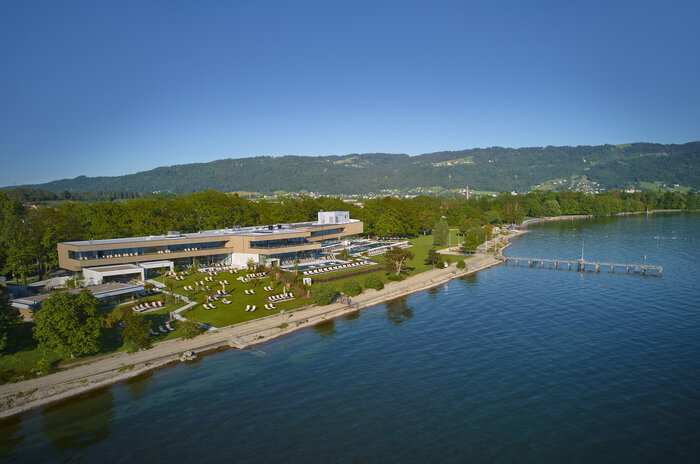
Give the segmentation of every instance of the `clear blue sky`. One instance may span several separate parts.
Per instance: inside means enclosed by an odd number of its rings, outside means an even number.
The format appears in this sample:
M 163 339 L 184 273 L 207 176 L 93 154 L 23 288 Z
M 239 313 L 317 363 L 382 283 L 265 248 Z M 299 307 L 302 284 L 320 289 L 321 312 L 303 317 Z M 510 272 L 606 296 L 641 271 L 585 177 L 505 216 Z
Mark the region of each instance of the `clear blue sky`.
M 118 175 L 165 165 L 259 155 L 324 155 L 360 152 L 419 153 L 486 146 L 580 145 L 640 141 L 682 143 L 700 139 L 700 1 L 478 2 L 244 1 L 7 1 L 0 4 L 0 185 L 31 183 L 81 175 Z

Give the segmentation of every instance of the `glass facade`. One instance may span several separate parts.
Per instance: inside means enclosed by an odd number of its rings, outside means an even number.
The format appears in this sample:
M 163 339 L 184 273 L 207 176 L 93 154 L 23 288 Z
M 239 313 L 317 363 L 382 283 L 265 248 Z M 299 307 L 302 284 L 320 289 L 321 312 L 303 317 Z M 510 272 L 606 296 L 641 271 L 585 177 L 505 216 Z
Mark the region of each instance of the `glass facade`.
M 341 228 L 336 228 L 324 230 L 314 231 L 311 232 L 311 237 L 317 237 L 329 235 L 339 234 L 343 232 L 344 231 L 344 227 L 339 227 Z
M 166 255 L 170 253 L 204 250 L 220 248 L 225 248 L 226 241 L 219 241 L 215 242 L 192 243 L 184 244 L 177 244 L 147 247 L 115 248 L 106 250 L 88 251 L 68 251 L 68 255 L 70 259 L 87 260 L 126 257 L 154 254 L 155 255 L 162 254 Z
M 250 241 L 250 248 L 263 249 L 271 249 L 276 248 L 298 246 L 311 244 L 311 242 L 308 242 L 305 237 L 299 237 L 295 238 L 278 239 L 266 240 L 260 240 Z

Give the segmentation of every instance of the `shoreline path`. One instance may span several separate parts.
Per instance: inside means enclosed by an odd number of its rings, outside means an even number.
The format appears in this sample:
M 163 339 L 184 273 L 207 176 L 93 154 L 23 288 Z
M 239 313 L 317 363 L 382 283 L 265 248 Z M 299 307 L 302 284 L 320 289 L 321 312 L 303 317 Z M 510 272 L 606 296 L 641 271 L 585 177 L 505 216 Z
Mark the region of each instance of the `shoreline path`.
M 446 268 L 429 270 L 397 282 L 390 282 L 380 291 L 369 289 L 351 299 L 351 304 L 338 302 L 325 306 L 311 306 L 291 312 L 274 314 L 250 321 L 209 331 L 190 340 L 175 339 L 157 343 L 150 349 L 134 353 L 118 352 L 91 359 L 56 373 L 24 381 L 0 386 L 0 418 L 12 416 L 135 377 L 149 371 L 180 360 L 180 355 L 187 351 L 203 352 L 225 347 L 244 349 L 352 312 L 446 283 L 450 280 L 489 268 L 502 262 L 500 253 L 479 253 L 467 260 L 466 269 L 457 269 L 455 263 Z M 514 231 L 506 239 L 519 235 L 523 231 Z

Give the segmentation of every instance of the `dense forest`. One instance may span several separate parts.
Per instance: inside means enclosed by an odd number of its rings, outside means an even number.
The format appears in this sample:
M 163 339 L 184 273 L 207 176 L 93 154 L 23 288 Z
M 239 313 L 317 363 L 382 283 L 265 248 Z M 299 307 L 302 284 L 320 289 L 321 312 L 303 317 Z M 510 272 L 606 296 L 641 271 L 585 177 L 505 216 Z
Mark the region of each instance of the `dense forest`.
M 378 192 L 385 189 L 405 189 L 440 186 L 446 189 L 463 188 L 467 185 L 481 190 L 526 192 L 534 189 L 536 185 L 557 179 L 586 178 L 606 189 L 622 189 L 634 186 L 639 187 L 642 182 L 660 182 L 670 185 L 677 184 L 700 190 L 700 141 L 681 145 L 640 143 L 620 145 L 507 148 L 495 147 L 425 154 L 417 156 L 394 154 L 357 154 L 342 156 L 312 156 L 256 157 L 162 167 L 134 174 L 111 177 L 78 177 L 32 186 L 61 195 L 67 195 L 71 192 L 169 192 L 180 194 L 212 189 L 225 192 L 246 191 L 269 193 L 280 191 L 294 192 L 309 190 L 331 194 Z
M 55 206 L 29 206 L 0 192 L 0 270 L 4 275 L 22 278 L 35 275 L 44 276 L 57 267 L 56 243 L 61 241 L 95 239 L 162 234 L 169 230 L 189 232 L 239 225 L 243 226 L 315 220 L 318 210 L 350 210 L 351 217 L 364 220 L 366 234 L 385 236 L 412 236 L 430 232 L 444 216 L 451 227 L 465 228 L 490 224 L 519 223 L 527 216 L 554 216 L 564 214 L 588 214 L 600 216 L 627 211 L 643 211 L 647 209 L 700 209 L 700 196 L 692 193 L 686 194 L 653 191 L 630 193 L 618 191 L 596 195 L 567 191 L 512 195 L 508 193 L 467 200 L 424 196 L 408 199 L 387 197 L 366 201 L 362 207 L 348 204 L 337 198 L 285 198 L 275 201 L 252 201 L 214 191 L 206 191 L 173 197 L 134 198 L 120 201 L 88 202 L 63 201 Z

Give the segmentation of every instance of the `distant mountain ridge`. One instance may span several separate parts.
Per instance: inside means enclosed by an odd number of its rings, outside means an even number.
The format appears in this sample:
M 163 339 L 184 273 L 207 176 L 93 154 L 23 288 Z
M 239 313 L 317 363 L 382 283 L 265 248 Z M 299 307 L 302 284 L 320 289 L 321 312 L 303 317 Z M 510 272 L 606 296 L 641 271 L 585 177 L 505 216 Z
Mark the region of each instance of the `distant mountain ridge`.
M 683 144 L 636 143 L 619 145 L 506 148 L 496 147 L 429 153 L 416 156 L 377 153 L 336 156 L 288 156 L 276 157 L 262 156 L 169 166 L 115 177 L 90 177 L 82 176 L 39 184 L 21 186 L 48 190 L 57 193 L 63 192 L 129 191 L 138 192 L 168 191 L 179 194 L 210 189 L 222 191 L 254 191 L 264 193 L 306 190 L 331 194 L 377 192 L 384 189 L 403 189 L 438 186 L 448 189 L 470 186 L 485 190 L 507 190 L 524 191 L 552 180 L 583 176 L 607 189 L 637 186 L 642 182 L 663 182 L 669 185 L 678 184 L 696 189 L 700 188 L 700 141 Z

